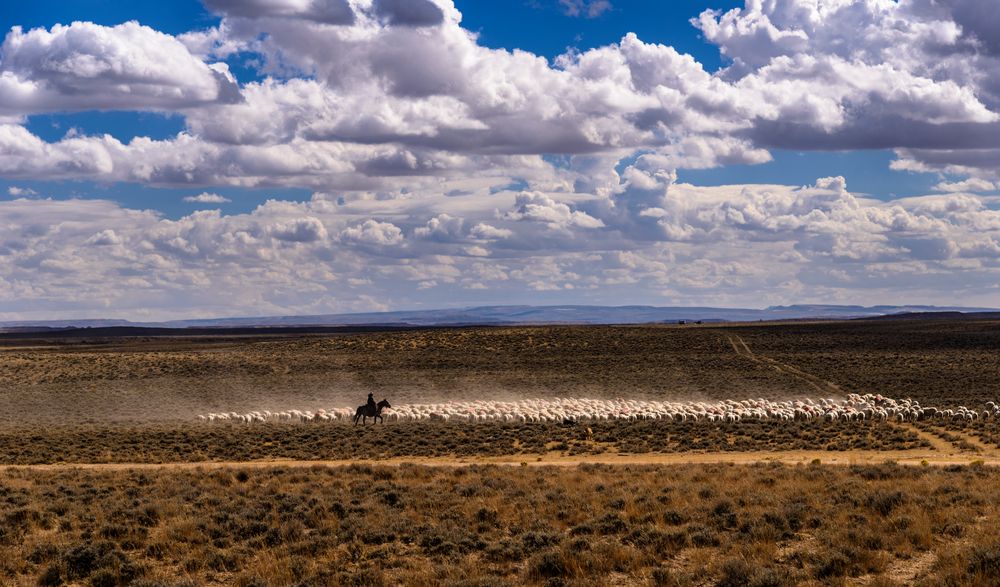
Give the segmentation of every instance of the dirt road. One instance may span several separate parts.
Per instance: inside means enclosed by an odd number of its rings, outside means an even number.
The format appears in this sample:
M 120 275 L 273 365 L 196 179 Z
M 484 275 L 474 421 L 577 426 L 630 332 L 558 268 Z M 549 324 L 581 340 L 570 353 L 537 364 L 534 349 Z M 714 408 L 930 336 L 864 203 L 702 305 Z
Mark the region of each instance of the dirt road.
M 831 465 L 851 465 L 880 464 L 890 461 L 905 465 L 967 465 L 975 462 L 1000 467 L 1000 455 L 993 452 L 989 454 L 936 451 L 920 449 L 900 451 L 787 451 L 776 452 L 762 451 L 733 453 L 715 452 L 675 454 L 637 454 L 565 456 L 557 453 L 538 455 L 521 455 L 498 457 L 410 457 L 379 460 L 282 460 L 260 461 L 216 461 L 173 463 L 60 463 L 33 465 L 0 465 L 0 473 L 17 470 L 63 470 L 78 469 L 98 471 L 160 469 L 198 469 L 292 467 L 344 467 L 353 465 L 398 466 L 405 464 L 448 467 L 486 465 L 513 466 L 576 466 L 586 464 L 627 465 L 670 465 L 724 463 L 743 465 L 763 463 L 780 463 L 792 465 L 810 464 L 815 461 Z

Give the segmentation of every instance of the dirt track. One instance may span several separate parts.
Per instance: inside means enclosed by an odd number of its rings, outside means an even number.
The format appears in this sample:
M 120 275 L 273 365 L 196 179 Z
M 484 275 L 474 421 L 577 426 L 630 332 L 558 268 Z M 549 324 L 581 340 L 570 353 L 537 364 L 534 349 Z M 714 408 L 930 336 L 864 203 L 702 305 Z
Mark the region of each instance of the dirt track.
M 724 453 L 720 452 L 673 454 L 639 454 L 568 456 L 558 454 L 491 457 L 409 457 L 378 460 L 279 460 L 257 461 L 214 461 L 175 463 L 61 463 L 34 465 L 0 465 L 0 472 L 11 470 L 44 470 L 77 469 L 92 470 L 236 468 L 299 467 L 344 467 L 354 465 L 398 466 L 407 464 L 429 466 L 454 467 L 484 465 L 513 466 L 575 466 L 587 464 L 626 465 L 670 465 L 728 463 L 743 465 L 766 463 L 779 463 L 791 465 L 808 464 L 818 460 L 823 465 L 852 465 L 879 464 L 891 461 L 905 465 L 967 465 L 973 463 L 1000 467 L 1000 455 L 995 450 L 987 454 L 922 450 L 890 451 L 818 451 L 801 451 Z

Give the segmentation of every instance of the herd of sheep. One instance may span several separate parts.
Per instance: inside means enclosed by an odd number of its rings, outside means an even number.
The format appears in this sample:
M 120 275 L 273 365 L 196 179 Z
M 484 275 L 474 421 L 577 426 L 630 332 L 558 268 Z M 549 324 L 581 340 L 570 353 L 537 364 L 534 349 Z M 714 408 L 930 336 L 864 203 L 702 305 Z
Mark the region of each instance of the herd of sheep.
M 561 398 L 508 401 L 482 400 L 403 405 L 385 409 L 383 415 L 386 421 L 405 421 L 438 420 L 442 421 L 551 422 L 590 420 L 639 420 L 656 419 L 676 421 L 701 420 L 720 422 L 737 422 L 743 419 L 796 420 L 822 419 L 831 421 L 876 420 L 912 421 L 936 418 L 946 418 L 970 420 L 1000 416 L 1000 406 L 993 402 L 988 402 L 985 410 L 973 410 L 963 406 L 945 409 L 921 406 L 917 401 L 909 399 L 898 400 L 875 394 L 850 394 L 844 399 L 802 399 L 779 401 L 762 399 L 724 400 L 715 402 Z M 200 421 L 247 423 L 277 421 L 309 422 L 354 420 L 355 410 L 350 408 L 334 408 L 311 411 L 292 410 L 215 413 L 197 416 Z

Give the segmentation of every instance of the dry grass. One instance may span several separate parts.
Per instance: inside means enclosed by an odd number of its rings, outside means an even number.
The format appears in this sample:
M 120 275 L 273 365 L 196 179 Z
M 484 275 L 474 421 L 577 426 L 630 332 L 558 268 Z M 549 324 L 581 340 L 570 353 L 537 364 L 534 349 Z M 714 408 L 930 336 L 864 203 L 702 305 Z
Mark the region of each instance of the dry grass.
M 96 472 L 75 471 L 43 472 L 22 470 L 0 473 L 0 582 L 5 584 L 176 585 L 224 584 L 239 585 L 395 584 L 438 585 L 570 584 L 747 585 L 842 584 L 850 577 L 877 584 L 996 584 L 1000 579 L 1000 545 L 993 530 L 998 522 L 996 491 L 1000 472 L 985 467 L 915 468 L 889 465 L 863 467 L 702 465 L 665 467 L 491 468 L 360 467 Z
M 588 454 L 780 451 L 799 450 L 825 450 L 829 451 L 930 449 L 930 445 L 912 431 L 890 423 L 809 421 L 803 422 L 749 421 L 734 423 L 639 421 L 606 421 L 572 425 L 536 423 L 515 424 L 414 422 L 382 424 L 363 428 L 340 423 L 227 425 L 223 424 L 156 424 L 123 426 L 83 425 L 14 428 L 0 431 L 0 464 L 85 463 L 150 463 L 216 461 L 378 459 L 412 457 L 533 455 L 547 453 L 574 455 Z

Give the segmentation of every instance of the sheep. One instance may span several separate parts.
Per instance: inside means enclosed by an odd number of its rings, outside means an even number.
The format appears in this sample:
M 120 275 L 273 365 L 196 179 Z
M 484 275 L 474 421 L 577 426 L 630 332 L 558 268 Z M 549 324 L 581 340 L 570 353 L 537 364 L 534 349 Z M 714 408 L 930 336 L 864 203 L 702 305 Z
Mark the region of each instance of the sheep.
M 388 421 L 410 421 L 419 420 L 483 422 L 575 422 L 619 419 L 629 421 L 647 420 L 737 422 L 748 418 L 784 421 L 822 419 L 833 421 L 891 420 L 900 422 L 939 418 L 951 418 L 963 420 L 985 419 L 1000 414 L 1000 407 L 994 402 L 987 402 L 985 410 L 975 410 L 963 406 L 945 409 L 921 406 L 917 401 L 907 398 L 897 400 L 877 394 L 850 394 L 843 401 L 832 398 L 804 398 L 784 401 L 762 399 L 729 399 L 716 402 L 681 402 L 625 399 L 553 398 L 549 399 L 450 401 L 438 404 L 420 404 L 402 405 L 386 410 Z M 199 421 L 252 423 L 269 421 L 332 422 L 349 420 L 353 413 L 351 409 L 338 407 L 308 411 L 292 409 L 281 411 L 223 412 L 197 416 Z

